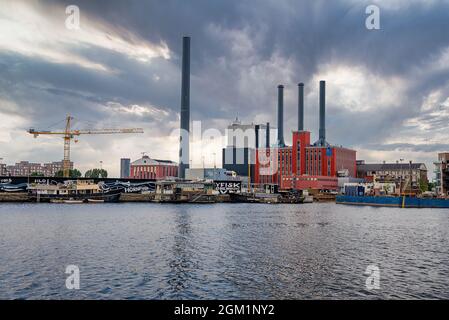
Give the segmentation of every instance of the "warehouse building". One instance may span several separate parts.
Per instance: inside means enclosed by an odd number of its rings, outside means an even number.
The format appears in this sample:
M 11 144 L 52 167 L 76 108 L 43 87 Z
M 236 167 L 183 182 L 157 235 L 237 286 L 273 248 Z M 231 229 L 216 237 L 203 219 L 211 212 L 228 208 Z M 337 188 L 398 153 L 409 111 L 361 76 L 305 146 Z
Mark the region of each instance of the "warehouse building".
M 185 178 L 188 180 L 221 180 L 219 181 L 228 180 L 238 180 L 236 173 L 223 168 L 190 168 L 186 170 L 186 174 Z
M 147 179 L 162 180 L 167 179 L 174 178 L 178 176 L 178 164 L 170 160 L 166 160 L 152 159 L 149 156 L 145 155 L 143 157 L 135 161 L 130 164 L 130 179 Z

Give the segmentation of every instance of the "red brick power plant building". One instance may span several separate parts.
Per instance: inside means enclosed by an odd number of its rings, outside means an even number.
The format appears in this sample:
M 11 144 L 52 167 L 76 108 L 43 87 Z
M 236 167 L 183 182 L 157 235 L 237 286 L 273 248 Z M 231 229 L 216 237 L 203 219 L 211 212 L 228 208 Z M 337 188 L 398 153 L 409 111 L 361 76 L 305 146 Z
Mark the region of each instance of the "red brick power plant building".
M 283 130 L 283 85 L 278 85 L 278 137 L 276 146 L 268 148 L 257 148 L 256 153 L 255 184 L 278 184 L 281 190 L 291 189 L 302 190 L 306 189 L 325 190 L 338 190 L 338 172 L 344 172 L 351 177 L 356 177 L 356 151 L 338 146 L 332 146 L 326 140 L 325 117 L 325 81 L 320 81 L 319 107 L 320 119 L 319 140 L 311 144 L 309 131 L 304 130 L 304 86 L 302 82 L 298 86 L 298 129 L 293 132 L 292 146 L 286 146 L 284 141 Z

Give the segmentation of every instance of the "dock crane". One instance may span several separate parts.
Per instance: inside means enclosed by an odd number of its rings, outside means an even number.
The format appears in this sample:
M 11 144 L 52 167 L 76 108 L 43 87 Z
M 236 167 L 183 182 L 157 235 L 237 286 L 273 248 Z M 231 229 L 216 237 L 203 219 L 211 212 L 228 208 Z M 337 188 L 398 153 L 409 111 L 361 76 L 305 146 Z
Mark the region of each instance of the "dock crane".
M 65 118 L 66 125 L 64 130 L 53 131 L 43 130 L 36 130 L 33 128 L 29 129 L 27 132 L 31 134 L 36 138 L 40 135 L 62 135 L 64 140 L 64 148 L 63 171 L 63 177 L 69 177 L 70 167 L 70 143 L 73 138 L 77 136 L 88 134 L 122 134 L 139 133 L 143 133 L 143 128 L 131 128 L 99 129 L 73 130 L 71 128 L 71 123 L 74 118 L 69 115 Z M 73 142 L 78 142 L 78 139 Z

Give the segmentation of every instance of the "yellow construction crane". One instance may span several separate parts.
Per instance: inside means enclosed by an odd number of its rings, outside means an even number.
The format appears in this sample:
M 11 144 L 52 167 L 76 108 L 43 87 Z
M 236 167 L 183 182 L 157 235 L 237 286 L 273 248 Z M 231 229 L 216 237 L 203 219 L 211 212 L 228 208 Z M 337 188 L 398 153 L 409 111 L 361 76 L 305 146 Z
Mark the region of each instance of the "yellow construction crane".
M 115 134 L 138 133 L 143 133 L 143 128 L 130 128 L 122 129 L 124 128 L 108 129 L 101 129 L 71 130 L 71 122 L 74 118 L 69 115 L 66 118 L 66 123 L 65 130 L 53 131 L 40 130 L 36 130 L 32 128 L 27 131 L 28 133 L 32 134 L 36 139 L 38 135 L 63 135 L 64 143 L 63 177 L 69 177 L 70 167 L 70 141 L 76 136 L 87 134 Z M 79 141 L 76 139 L 75 143 Z

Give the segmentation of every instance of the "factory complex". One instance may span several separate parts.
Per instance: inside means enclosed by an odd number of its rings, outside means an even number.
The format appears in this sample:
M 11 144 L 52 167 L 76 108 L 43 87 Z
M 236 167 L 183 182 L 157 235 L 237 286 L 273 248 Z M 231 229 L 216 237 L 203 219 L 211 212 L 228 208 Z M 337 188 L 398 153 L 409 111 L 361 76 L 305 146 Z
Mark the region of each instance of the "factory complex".
M 283 85 L 278 85 L 278 134 L 277 145 L 273 147 L 256 148 L 255 184 L 276 184 L 282 189 L 304 190 L 309 189 L 338 191 L 338 176 L 356 178 L 356 151 L 338 146 L 333 146 L 326 141 L 325 118 L 325 81 L 320 81 L 320 121 L 319 140 L 311 144 L 311 132 L 304 130 L 304 84 L 300 83 L 298 87 L 298 129 L 292 133 L 292 146 L 286 146 L 284 141 L 283 128 Z

